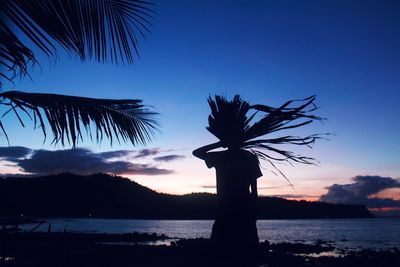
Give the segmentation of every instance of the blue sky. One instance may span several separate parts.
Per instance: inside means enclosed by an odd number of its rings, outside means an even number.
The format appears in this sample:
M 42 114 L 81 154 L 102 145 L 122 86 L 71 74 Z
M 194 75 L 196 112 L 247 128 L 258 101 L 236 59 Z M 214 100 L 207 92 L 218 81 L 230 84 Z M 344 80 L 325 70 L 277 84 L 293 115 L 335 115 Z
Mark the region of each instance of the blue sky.
M 282 167 L 297 187 L 296 192 L 312 195 L 321 194 L 325 187 L 334 183 L 347 182 L 355 175 L 375 175 L 400 176 L 400 126 L 398 116 L 400 112 L 400 4 L 395 1 L 156 1 L 157 14 L 151 34 L 140 43 L 140 60 L 130 66 L 119 66 L 89 62 L 81 63 L 76 57 L 60 53 L 56 61 L 40 56 L 41 67 L 36 67 L 31 71 L 32 81 L 27 78 L 16 81 L 13 89 L 32 92 L 48 92 L 102 98 L 140 98 L 147 104 L 155 106 L 160 114 L 161 132 L 148 147 L 171 149 L 187 158 L 166 165 L 177 172 L 172 175 L 153 177 L 139 177 L 138 181 L 161 191 L 182 193 L 202 190 L 204 185 L 213 184 L 214 174 L 200 161 L 190 156 L 192 149 L 216 140 L 205 129 L 209 110 L 206 99 L 210 94 L 223 94 L 230 97 L 238 93 L 251 103 L 278 105 L 289 99 L 302 98 L 316 94 L 320 115 L 329 119 L 323 124 L 317 123 L 294 134 L 322 132 L 334 133 L 330 140 L 317 143 L 312 151 L 301 150 L 304 154 L 316 157 L 322 164 L 318 167 Z M 37 149 L 61 149 L 47 141 L 44 145 L 40 130 L 22 129 L 11 116 L 4 121 L 11 137 L 11 144 Z M 295 194 L 282 178 L 271 178 L 268 171 L 263 186 L 283 186 L 278 190 L 266 190 L 264 194 Z M 99 145 L 86 141 L 79 146 L 98 151 L 134 148 L 128 144 L 110 147 L 106 141 Z M 11 85 L 4 84 L 2 89 L 8 89 Z M 8 145 L 1 138 L 2 146 Z

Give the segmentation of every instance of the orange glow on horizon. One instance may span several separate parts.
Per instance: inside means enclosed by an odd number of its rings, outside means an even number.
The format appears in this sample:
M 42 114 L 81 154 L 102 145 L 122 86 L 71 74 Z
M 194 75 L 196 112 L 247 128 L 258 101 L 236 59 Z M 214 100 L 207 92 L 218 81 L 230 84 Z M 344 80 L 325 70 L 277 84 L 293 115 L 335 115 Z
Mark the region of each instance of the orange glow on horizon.
M 319 199 L 319 197 L 315 196 L 311 196 L 309 197 L 293 198 L 286 198 L 284 199 L 291 200 L 302 201 L 313 202 L 317 202 Z
M 396 211 L 400 211 L 400 207 L 383 207 L 379 208 L 368 208 L 368 210 L 375 212 L 383 212 Z
M 381 191 L 375 194 L 369 196 L 369 198 L 387 198 L 395 200 L 400 200 L 400 188 L 390 188 Z

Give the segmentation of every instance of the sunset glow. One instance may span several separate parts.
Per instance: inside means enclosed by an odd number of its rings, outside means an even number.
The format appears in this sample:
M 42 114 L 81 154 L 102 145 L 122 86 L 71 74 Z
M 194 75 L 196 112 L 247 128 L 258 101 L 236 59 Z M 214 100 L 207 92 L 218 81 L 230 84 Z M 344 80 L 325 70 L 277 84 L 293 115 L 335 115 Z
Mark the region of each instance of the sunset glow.
M 398 115 L 399 114 L 400 84 L 398 53 L 394 53 L 400 46 L 398 30 L 399 16 L 390 6 L 380 6 L 383 12 L 375 12 L 374 4 L 358 5 L 346 4 L 347 13 L 342 13 L 343 6 L 338 3 L 288 5 L 278 2 L 255 2 L 244 5 L 238 2 L 227 5 L 210 1 L 184 2 L 172 6 L 168 1 L 159 1 L 156 8 L 161 11 L 150 36 L 140 47 L 140 60 L 131 65 L 119 66 L 88 61 L 81 63 L 77 58 L 61 53 L 57 62 L 47 63 L 47 57 L 38 51 L 39 59 L 45 63 L 32 69 L 31 79 L 16 79 L 14 84 L 4 82 L 2 88 L 32 92 L 45 92 L 101 98 L 124 99 L 143 99 L 145 104 L 154 106 L 159 115 L 160 131 L 147 146 L 134 147 L 128 144 L 114 142 L 112 147 L 105 138 L 101 144 L 92 143 L 87 135 L 77 146 L 89 150 L 81 162 L 89 155 L 97 168 L 85 169 L 70 166 L 70 170 L 86 173 L 103 171 L 124 176 L 160 192 L 172 194 L 185 194 L 193 192 L 215 192 L 215 171 L 207 168 L 203 162 L 193 157 L 191 153 L 196 148 L 214 142 L 215 138 L 205 129 L 210 111 L 206 100 L 209 95 L 220 94 L 230 97 L 238 93 L 248 102 L 278 106 L 290 99 L 300 99 L 317 94 L 318 115 L 328 119 L 294 130 L 288 130 L 287 134 L 302 136 L 315 133 L 330 133 L 326 140 L 318 140 L 312 149 L 294 149 L 294 153 L 317 158 L 319 166 L 279 164 L 280 168 L 294 186 L 292 188 L 282 175 L 275 175 L 270 165 L 262 163 L 263 176 L 258 181 L 259 195 L 284 197 L 288 199 L 315 201 L 328 192 L 328 188 L 335 184 L 343 185 L 352 183 L 352 178 L 358 176 L 377 176 L 398 179 L 400 174 L 400 151 Z M 1 120 L 9 133 L 11 146 L 25 147 L 37 153 L 41 150 L 56 151 L 70 148 L 50 144 L 49 136 L 44 143 L 40 129 L 33 130 L 33 124 L 26 115 L 21 114 L 27 125 L 23 129 L 14 114 L 10 113 Z M 1 173 L 30 173 L 43 174 L 57 170 L 58 166 L 36 166 L 34 159 L 23 161 L 32 157 L 34 153 L 10 161 L 3 155 L 0 169 Z M 382 191 L 372 193 L 369 198 L 387 198 L 400 201 L 399 188 L 386 188 Z M 103 158 L 99 153 L 126 149 L 134 153 L 117 159 L 121 167 L 111 162 L 116 159 Z M 135 157 L 142 149 L 157 149 L 154 155 Z M 1 147 L 7 148 L 7 141 L 1 136 Z M 335 24 L 331 20 L 331 14 L 342 14 L 335 17 Z
M 305 0 L 0 0 L 0 266 L 51 267 L 99 266 L 277 267 L 398 267 L 400 257 L 400 0 Z

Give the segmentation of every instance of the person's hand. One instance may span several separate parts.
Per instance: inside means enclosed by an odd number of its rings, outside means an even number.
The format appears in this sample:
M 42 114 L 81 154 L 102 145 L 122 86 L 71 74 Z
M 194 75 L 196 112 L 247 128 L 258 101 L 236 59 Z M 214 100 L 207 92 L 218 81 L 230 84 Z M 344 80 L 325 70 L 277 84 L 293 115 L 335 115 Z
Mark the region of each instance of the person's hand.
M 225 142 L 221 141 L 218 142 L 221 147 L 223 148 L 227 148 L 228 146 Z

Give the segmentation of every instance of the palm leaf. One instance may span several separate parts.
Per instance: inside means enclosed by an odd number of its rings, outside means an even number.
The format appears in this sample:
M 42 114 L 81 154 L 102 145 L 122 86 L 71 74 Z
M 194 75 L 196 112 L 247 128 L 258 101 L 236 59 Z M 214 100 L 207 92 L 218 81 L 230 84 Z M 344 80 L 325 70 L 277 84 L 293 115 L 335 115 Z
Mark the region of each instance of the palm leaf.
M 89 134 L 92 139 L 91 124 L 95 129 L 95 139 L 101 142 L 104 136 L 108 138 L 112 144 L 113 138 L 125 142 L 129 141 L 135 144 L 145 144 L 152 139 L 154 132 L 157 128 L 158 124 L 154 117 L 157 113 L 153 112 L 143 105 L 141 100 L 120 100 L 98 99 L 53 94 L 28 93 L 13 91 L 0 93 L 1 105 L 9 106 L 9 110 L 3 114 L 3 117 L 10 112 L 14 113 L 23 126 L 25 126 L 18 112 L 22 112 L 29 116 L 34 122 L 35 127 L 40 126 L 46 139 L 47 133 L 45 119 L 50 126 L 54 143 L 61 142 L 62 146 L 67 141 L 74 146 L 82 139 L 82 126 Z M 6 135 L 3 125 L 0 120 L 0 127 Z
M 233 100 L 229 101 L 224 97 L 219 96 L 215 96 L 215 100 L 210 97 L 208 98 L 208 102 L 211 109 L 211 114 L 208 119 L 209 121 L 209 125 L 206 129 L 218 138 L 226 145 L 239 144 L 243 142 L 243 137 L 244 131 L 248 128 L 248 124 L 252 117 L 248 119 L 246 116 L 249 110 L 249 104 L 241 99 L 239 95 L 235 95 Z
M 28 75 L 27 66 L 29 62 L 35 63 L 36 59 L 32 51 L 22 43 L 0 18 L 0 69 L 2 70 L 0 74 L 1 77 L 11 82 L 16 75 L 19 74 L 22 76 Z M 11 75 L 7 76 L 6 73 L 11 73 Z
M 209 98 L 208 100 L 211 110 L 211 114 L 209 117 L 209 126 L 206 128 L 219 139 L 224 144 L 229 145 L 229 141 L 233 140 L 241 142 L 239 146 L 250 151 L 261 159 L 267 162 L 290 183 L 287 177 L 279 169 L 273 162 L 282 162 L 306 164 L 316 164 L 317 161 L 313 158 L 295 154 L 288 150 L 277 148 L 277 146 L 284 145 L 291 145 L 312 147 L 316 140 L 323 138 L 324 134 L 316 134 L 302 137 L 298 136 L 287 135 L 279 137 L 267 138 L 270 134 L 278 132 L 301 127 L 316 121 L 324 120 L 322 118 L 312 114 L 318 108 L 315 104 L 315 95 L 301 100 L 291 100 L 286 102 L 278 108 L 259 104 L 250 106 L 247 102 L 241 99 L 237 94 L 232 101 L 228 101 L 225 97 L 215 96 L 215 100 Z M 254 123 L 256 113 L 265 115 Z
M 83 60 L 93 58 L 100 62 L 111 61 L 117 63 L 133 63 L 135 56 L 138 56 L 138 40 L 139 36 L 143 37 L 150 30 L 154 12 L 151 3 L 139 0 L 0 0 L 0 64 L 5 66 L 13 73 L 9 79 L 14 77 L 17 73 L 23 75 L 27 73 L 28 62 L 35 62 L 36 58 L 31 49 L 22 41 L 27 39 L 37 48 L 47 55 L 52 57 L 56 55 L 57 44 L 69 53 L 76 54 Z M 22 37 L 12 34 L 16 29 L 25 37 Z
M 315 96 L 312 96 L 302 100 L 292 100 L 288 101 L 278 108 L 274 108 L 269 106 L 261 105 L 255 105 L 251 106 L 251 108 L 261 112 L 267 113 L 264 118 L 257 122 L 248 129 L 246 130 L 245 137 L 246 140 L 250 140 L 271 133 L 289 129 L 297 128 L 308 124 L 316 120 L 322 120 L 324 119 L 309 113 L 311 113 L 317 109 L 314 103 L 315 99 Z M 296 107 L 288 107 L 295 102 L 301 102 L 302 104 Z M 306 109 L 311 106 L 311 109 Z
M 311 148 L 315 141 L 322 138 L 324 134 L 316 134 L 303 137 L 290 135 L 272 138 L 258 138 L 269 134 L 286 130 L 298 128 L 319 120 L 325 120 L 311 113 L 317 109 L 315 102 L 315 96 L 311 96 L 301 100 L 289 100 L 278 108 L 262 105 L 255 105 L 251 107 L 259 112 L 265 112 L 266 114 L 261 120 L 253 124 L 245 133 L 246 141 L 244 147 L 258 152 L 269 160 L 292 162 L 304 164 L 314 164 L 317 162 L 314 158 L 297 155 L 289 151 L 276 148 L 274 145 L 288 145 L 307 146 Z M 268 151 L 277 155 L 273 157 L 261 151 Z M 292 106 L 297 103 L 301 103 L 298 106 Z M 276 170 L 278 168 L 273 165 Z

